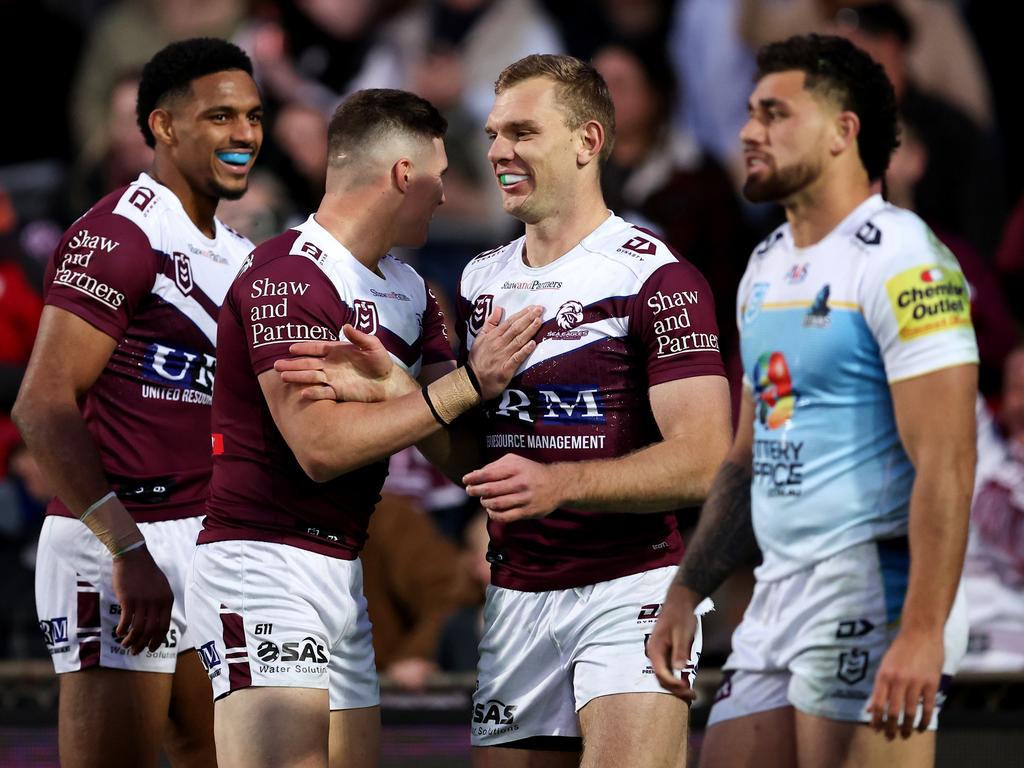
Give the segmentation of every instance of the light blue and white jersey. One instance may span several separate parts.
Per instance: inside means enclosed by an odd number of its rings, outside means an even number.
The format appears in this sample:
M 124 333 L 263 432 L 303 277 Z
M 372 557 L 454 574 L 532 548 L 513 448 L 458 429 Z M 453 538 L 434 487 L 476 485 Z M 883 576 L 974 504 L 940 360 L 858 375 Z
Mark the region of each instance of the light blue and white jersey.
M 954 256 L 915 214 L 888 204 L 877 194 L 864 202 L 822 240 L 808 248 L 795 247 L 788 224 L 779 228 L 754 251 L 739 289 L 737 307 L 745 381 L 755 405 L 752 499 L 753 526 L 765 559 L 755 574 L 762 580 L 780 579 L 859 543 L 906 534 L 914 470 L 899 440 L 889 387 L 891 383 L 951 366 L 978 362 L 978 352 L 971 322 L 968 288 Z

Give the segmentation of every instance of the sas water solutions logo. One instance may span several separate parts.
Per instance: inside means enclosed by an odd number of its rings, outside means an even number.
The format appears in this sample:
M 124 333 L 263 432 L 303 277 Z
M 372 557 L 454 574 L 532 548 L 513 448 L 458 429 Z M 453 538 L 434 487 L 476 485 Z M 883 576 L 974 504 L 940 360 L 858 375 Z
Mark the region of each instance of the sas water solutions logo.
M 477 702 L 474 706 L 472 721 L 477 735 L 483 735 L 494 736 L 519 730 L 519 726 L 515 721 L 515 715 L 518 707 L 514 704 L 508 704 L 496 699 L 490 699 L 485 702 Z

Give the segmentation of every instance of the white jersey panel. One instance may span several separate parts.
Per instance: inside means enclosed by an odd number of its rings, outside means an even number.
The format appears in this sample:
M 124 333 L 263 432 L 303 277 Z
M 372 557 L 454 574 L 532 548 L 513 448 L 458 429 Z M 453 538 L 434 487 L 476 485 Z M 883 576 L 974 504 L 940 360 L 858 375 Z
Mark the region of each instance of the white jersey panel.
M 807 248 L 797 248 L 786 224 L 755 249 L 739 289 L 737 308 L 744 373 L 755 407 L 752 507 L 754 529 L 765 558 L 756 575 L 762 580 L 778 579 L 864 541 L 905 534 L 914 471 L 898 437 L 889 383 L 950 366 L 973 363 L 978 359 L 965 280 L 954 258 L 916 215 L 889 205 L 876 195 L 864 202 L 819 243 Z

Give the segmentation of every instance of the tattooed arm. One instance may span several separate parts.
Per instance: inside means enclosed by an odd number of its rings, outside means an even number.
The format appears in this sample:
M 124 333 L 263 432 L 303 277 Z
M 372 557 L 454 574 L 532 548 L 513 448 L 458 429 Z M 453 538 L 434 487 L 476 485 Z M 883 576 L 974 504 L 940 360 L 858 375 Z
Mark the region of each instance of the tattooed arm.
M 737 433 L 730 451 L 718 472 L 702 510 L 697 530 L 686 551 L 647 646 L 647 653 L 660 683 L 668 691 L 685 700 L 692 700 L 694 695 L 686 675 L 681 679 L 673 672 L 687 666 L 696 628 L 695 607 L 717 588 L 737 566 L 752 559 L 758 549 L 751 522 L 750 487 L 752 477 L 753 403 L 746 391 L 742 401 Z

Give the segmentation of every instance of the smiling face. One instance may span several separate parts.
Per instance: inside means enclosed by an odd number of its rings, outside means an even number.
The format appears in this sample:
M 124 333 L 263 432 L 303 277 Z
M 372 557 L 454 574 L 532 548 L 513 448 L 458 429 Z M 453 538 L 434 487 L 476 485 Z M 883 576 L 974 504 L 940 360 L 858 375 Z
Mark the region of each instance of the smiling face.
M 805 73 L 793 70 L 769 74 L 759 80 L 748 103 L 750 118 L 741 131 L 746 175 L 743 190 L 744 197 L 753 202 L 784 201 L 807 187 L 820 177 L 830 156 L 829 147 L 838 107 L 830 104 L 826 98 L 805 88 Z
M 261 146 L 263 135 L 262 121 L 263 113 L 262 103 L 253 79 L 242 70 L 226 70 L 192 80 L 188 94 L 173 99 L 164 109 L 170 116 L 172 138 L 166 146 L 171 161 L 186 181 L 198 194 L 217 199 L 238 199 L 245 193 L 252 164 Z
M 535 77 L 511 86 L 497 95 L 485 129 L 491 141 L 488 157 L 502 193 L 503 206 L 506 211 L 527 224 L 534 224 L 557 214 L 564 201 L 572 199 L 579 186 L 584 183 L 578 162 L 581 145 L 580 131 L 571 131 L 566 123 L 566 111 L 556 100 L 557 84 L 549 78 Z

